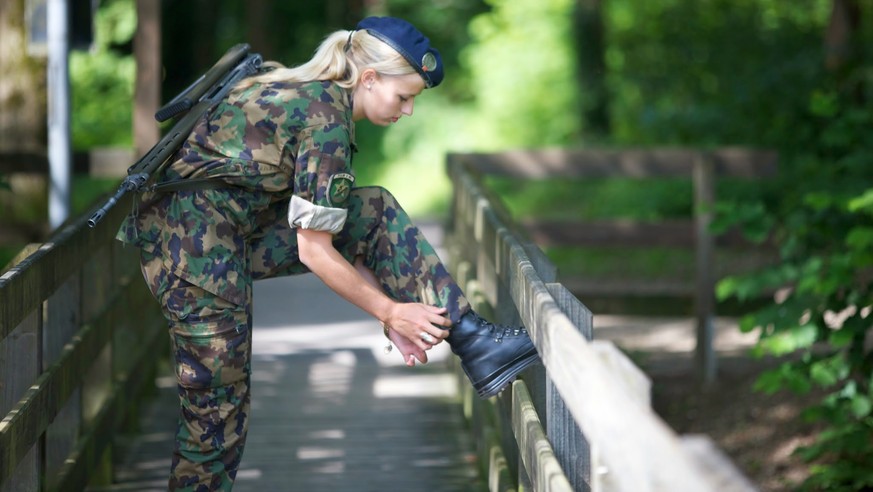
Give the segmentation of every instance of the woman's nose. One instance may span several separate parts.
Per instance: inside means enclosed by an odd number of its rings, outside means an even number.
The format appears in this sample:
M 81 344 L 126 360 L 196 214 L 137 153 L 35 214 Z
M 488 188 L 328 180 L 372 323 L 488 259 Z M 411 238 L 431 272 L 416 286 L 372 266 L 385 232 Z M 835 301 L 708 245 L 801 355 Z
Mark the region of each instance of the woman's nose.
M 407 115 L 410 116 L 413 114 L 414 104 L 414 100 L 410 100 L 403 104 L 401 109 L 402 113 Z

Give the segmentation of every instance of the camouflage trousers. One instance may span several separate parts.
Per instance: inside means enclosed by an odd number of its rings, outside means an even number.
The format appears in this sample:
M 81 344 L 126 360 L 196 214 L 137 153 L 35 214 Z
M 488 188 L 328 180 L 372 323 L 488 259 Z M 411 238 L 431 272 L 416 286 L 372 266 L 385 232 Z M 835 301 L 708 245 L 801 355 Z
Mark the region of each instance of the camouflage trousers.
M 252 318 L 250 288 L 244 305 L 235 304 L 177 276 L 172 265 L 159 251 L 142 253 L 142 271 L 152 292 L 160 302 L 169 324 L 181 409 L 168 489 L 190 491 L 222 491 L 231 490 L 245 445 L 250 409 Z M 399 301 L 420 302 L 447 308 L 454 323 L 469 309 L 469 304 L 430 245 L 390 193 L 379 187 L 355 188 L 349 200 L 349 214 L 344 229 L 334 237 L 334 246 L 350 263 L 360 257 L 375 274 L 387 295 Z M 260 212 L 244 241 L 245 274 L 253 280 L 308 272 L 297 256 L 296 231 L 286 223 L 286 204 L 272 206 Z M 196 193 L 180 194 L 179 200 L 196 200 Z

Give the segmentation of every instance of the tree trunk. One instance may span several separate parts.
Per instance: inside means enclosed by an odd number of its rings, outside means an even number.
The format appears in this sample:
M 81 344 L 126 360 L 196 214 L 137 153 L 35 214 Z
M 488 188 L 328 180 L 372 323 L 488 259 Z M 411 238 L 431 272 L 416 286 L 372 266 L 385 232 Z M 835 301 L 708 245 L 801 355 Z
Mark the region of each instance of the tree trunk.
M 25 0 L 0 0 L 0 75 L 0 115 L 0 151 L 22 150 L 38 152 L 45 152 L 47 134 L 46 91 L 46 59 L 30 57 L 27 52 L 27 29 L 25 25 Z
M 587 134 L 595 138 L 601 138 L 609 136 L 611 129 L 609 113 L 609 100 L 605 81 L 606 73 L 604 27 L 602 9 L 602 0 L 577 0 L 574 10 L 574 34 L 577 57 L 583 130 Z
M 133 137 L 136 156 L 143 156 L 160 138 L 159 126 L 153 116 L 159 108 L 161 103 L 162 65 L 161 58 L 161 9 L 160 0 L 137 0 L 137 30 L 134 39 L 134 54 L 136 61 L 136 75 L 134 99 Z
M 825 36 L 825 65 L 828 70 L 834 72 L 845 68 L 855 56 L 853 42 L 860 23 L 860 7 L 857 0 L 833 0 L 831 15 L 828 27 Z
M 275 41 L 276 37 L 275 33 L 270 30 L 271 9 L 270 8 L 273 3 L 269 0 L 249 0 L 246 4 L 246 36 L 253 52 L 261 54 L 265 60 L 275 60 L 277 55 L 276 45 Z

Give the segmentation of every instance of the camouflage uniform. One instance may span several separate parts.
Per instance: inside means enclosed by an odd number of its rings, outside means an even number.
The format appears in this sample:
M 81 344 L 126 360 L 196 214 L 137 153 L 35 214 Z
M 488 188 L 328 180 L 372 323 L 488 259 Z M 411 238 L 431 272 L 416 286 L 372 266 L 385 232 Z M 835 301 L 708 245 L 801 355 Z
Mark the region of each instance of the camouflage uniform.
M 355 142 L 350 93 L 330 82 L 260 84 L 232 94 L 198 124 L 171 164 L 161 173 L 160 181 L 206 178 L 224 180 L 228 187 L 144 194 L 140 208 L 123 223 L 117 238 L 142 248 L 142 272 L 154 296 L 160 301 L 171 332 L 181 406 L 170 483 L 171 490 L 230 490 L 243 452 L 250 406 L 251 304 L 252 280 L 308 272 L 297 256 L 296 226 L 334 232 L 334 246 L 350 262 L 361 256 L 393 299 L 447 307 L 453 323 L 469 310 L 469 305 L 425 238 L 386 189 L 375 187 L 353 188 L 352 157 Z

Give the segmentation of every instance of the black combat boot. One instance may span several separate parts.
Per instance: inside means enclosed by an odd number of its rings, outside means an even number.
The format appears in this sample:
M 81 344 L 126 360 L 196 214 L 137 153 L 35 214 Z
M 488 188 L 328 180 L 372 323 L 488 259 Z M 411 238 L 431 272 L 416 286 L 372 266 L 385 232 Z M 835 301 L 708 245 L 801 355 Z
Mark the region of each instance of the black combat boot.
M 523 370 L 532 364 L 539 361 L 538 353 L 526 330 L 522 327 L 513 327 L 491 323 L 471 310 L 460 319 L 450 330 L 450 334 L 446 339 L 452 350 L 460 359 L 462 367 L 480 398 L 488 398 L 497 394 Z

